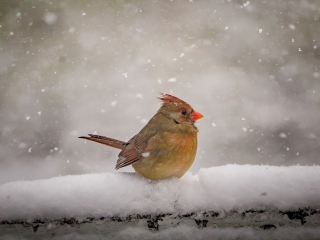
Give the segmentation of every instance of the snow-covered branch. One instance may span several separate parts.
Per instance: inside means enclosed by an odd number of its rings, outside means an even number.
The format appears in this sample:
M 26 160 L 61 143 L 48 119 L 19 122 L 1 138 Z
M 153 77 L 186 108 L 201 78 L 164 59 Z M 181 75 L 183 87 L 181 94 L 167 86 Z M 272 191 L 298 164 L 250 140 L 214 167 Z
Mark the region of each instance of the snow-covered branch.
M 188 173 L 181 179 L 171 179 L 159 181 L 151 181 L 133 173 L 107 173 L 57 177 L 51 179 L 30 181 L 11 182 L 0 186 L 0 221 L 45 219 L 50 220 L 75 218 L 80 219 L 118 216 L 123 217 L 134 214 L 146 215 L 151 214 L 187 214 L 208 211 L 220 213 L 227 213 L 231 211 L 244 212 L 248 210 L 256 210 L 276 209 L 280 211 L 287 211 L 320 206 L 320 166 L 297 166 L 285 167 L 242 165 L 228 165 L 206 169 L 202 169 L 195 175 Z

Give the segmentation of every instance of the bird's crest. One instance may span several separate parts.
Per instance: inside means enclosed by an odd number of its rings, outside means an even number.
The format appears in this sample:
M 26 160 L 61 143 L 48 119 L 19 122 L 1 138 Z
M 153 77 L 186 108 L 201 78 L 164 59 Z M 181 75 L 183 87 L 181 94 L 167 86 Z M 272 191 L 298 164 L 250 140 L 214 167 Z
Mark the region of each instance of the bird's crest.
M 188 104 L 182 100 L 174 96 L 168 94 L 160 93 L 162 96 L 158 98 L 162 101 L 162 103 L 163 105 L 169 103 L 175 103 L 175 105 L 182 105 L 189 106 L 189 104 Z

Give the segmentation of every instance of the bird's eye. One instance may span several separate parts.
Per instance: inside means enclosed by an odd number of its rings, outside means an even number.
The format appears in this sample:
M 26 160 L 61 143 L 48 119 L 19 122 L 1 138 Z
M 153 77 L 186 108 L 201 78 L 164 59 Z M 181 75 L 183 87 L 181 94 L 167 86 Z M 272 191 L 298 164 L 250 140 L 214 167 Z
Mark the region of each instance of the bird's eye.
M 186 115 L 187 111 L 186 110 L 182 110 L 181 113 L 184 115 Z

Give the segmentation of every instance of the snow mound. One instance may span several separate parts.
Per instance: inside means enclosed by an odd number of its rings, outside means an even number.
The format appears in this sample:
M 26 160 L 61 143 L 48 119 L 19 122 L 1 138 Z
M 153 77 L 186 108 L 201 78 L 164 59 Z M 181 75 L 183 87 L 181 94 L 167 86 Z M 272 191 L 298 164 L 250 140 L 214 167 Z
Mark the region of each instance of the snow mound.
M 227 165 L 223 166 L 201 169 L 194 175 L 188 173 L 180 179 L 175 178 L 158 181 L 153 181 L 146 179 L 135 173 L 107 173 L 57 177 L 43 180 L 13 182 L 0 185 L 0 221 L 23 220 L 73 218 L 108 216 L 136 214 L 187 213 L 201 211 L 216 211 L 221 213 L 233 210 L 242 211 L 250 209 L 260 209 L 275 208 L 281 210 L 285 210 L 319 206 L 320 192 L 320 166 L 292 166 L 288 167 L 243 165 Z

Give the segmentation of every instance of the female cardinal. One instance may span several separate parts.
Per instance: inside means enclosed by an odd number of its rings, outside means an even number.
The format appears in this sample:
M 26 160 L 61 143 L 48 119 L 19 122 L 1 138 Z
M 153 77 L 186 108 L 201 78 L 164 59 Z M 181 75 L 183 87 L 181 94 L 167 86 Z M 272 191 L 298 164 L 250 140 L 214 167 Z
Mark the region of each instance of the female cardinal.
M 197 129 L 193 123 L 204 116 L 193 110 L 189 104 L 176 97 L 166 94 L 161 93 L 162 97 L 158 98 L 162 101 L 162 105 L 158 111 L 141 131 L 127 142 L 125 142 L 102 136 L 89 134 L 90 137 L 79 137 L 93 141 L 122 150 L 118 155 L 119 159 L 117 160 L 116 169 L 118 169 L 132 164 L 135 171 L 147 178 L 156 180 L 172 177 L 176 177 L 181 178 L 191 166 L 195 158 L 197 147 Z

